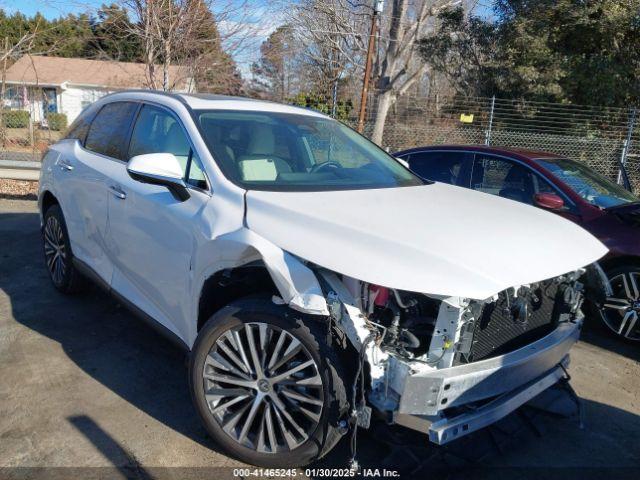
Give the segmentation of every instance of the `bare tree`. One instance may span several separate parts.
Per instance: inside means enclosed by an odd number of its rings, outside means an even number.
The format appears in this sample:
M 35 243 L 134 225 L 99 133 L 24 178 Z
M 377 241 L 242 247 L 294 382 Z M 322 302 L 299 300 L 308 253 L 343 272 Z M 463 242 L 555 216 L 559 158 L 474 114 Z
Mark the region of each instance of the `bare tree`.
M 377 95 L 374 114 L 375 119 L 371 139 L 378 144 L 382 143 L 385 124 L 390 109 L 396 101 L 427 73 L 428 64 L 421 61 L 417 43 L 433 26 L 433 20 L 439 11 L 460 3 L 460 0 L 392 0 L 389 7 L 381 17 L 383 25 L 381 29 L 380 44 L 382 52 L 377 64 Z
M 37 77 L 37 71 L 33 65 L 32 54 L 39 54 L 44 55 L 53 53 L 57 48 L 57 41 L 49 45 L 43 49 L 36 49 L 36 40 L 42 35 L 46 33 L 46 29 L 42 27 L 38 21 L 31 30 L 25 32 L 15 41 L 12 44 L 6 36 L 2 41 L 2 45 L 0 48 L 0 66 L 1 70 L 0 81 L 0 141 L 5 148 L 6 144 L 6 128 L 4 114 L 5 100 L 7 91 L 6 86 L 6 74 L 9 64 L 27 54 L 31 60 L 33 69 Z M 30 132 L 30 144 L 34 146 L 31 116 L 29 120 Z
M 227 65 L 230 59 L 230 55 L 212 55 L 213 46 L 235 50 L 239 49 L 246 37 L 248 23 L 241 21 L 243 15 L 247 15 L 248 10 L 246 2 L 241 0 L 229 0 L 215 2 L 211 0 L 120 0 L 120 5 L 133 14 L 133 22 L 121 26 L 128 31 L 122 32 L 137 37 L 143 46 L 148 88 L 169 90 L 175 87 L 180 78 L 170 78 L 171 64 L 178 64 L 184 67 L 189 67 L 192 72 L 198 67 L 202 67 L 200 60 L 212 61 Z M 221 23 L 225 24 L 224 33 L 208 27 Z M 160 65 L 163 80 L 159 81 L 156 69 Z
M 157 89 L 159 85 L 155 69 L 157 65 L 161 65 L 162 71 L 162 89 L 169 90 L 172 86 L 170 78 L 170 66 L 177 55 L 181 40 L 180 35 L 189 36 L 190 32 L 198 23 L 198 17 L 201 13 L 200 9 L 192 7 L 194 2 L 188 0 L 121 0 L 122 6 L 133 13 L 134 22 L 126 24 L 125 28 L 130 29 L 127 33 L 141 39 L 144 50 L 144 62 L 146 66 L 146 80 L 150 88 Z
M 286 18 L 301 45 L 302 62 L 308 65 L 313 74 L 317 89 L 326 94 L 339 79 L 346 77 L 361 69 L 364 62 L 363 58 L 366 51 L 368 15 L 370 9 L 349 0 L 303 0 L 287 11 Z
M 381 143 L 388 114 L 394 104 L 425 76 L 429 67 L 420 55 L 418 43 L 434 26 L 435 16 L 444 8 L 461 3 L 461 0 L 387 0 L 383 13 L 379 15 L 380 26 L 377 41 L 377 56 L 372 77 L 377 81 L 372 116 L 374 120 L 372 138 L 376 143 Z M 310 65 L 314 67 L 314 74 L 328 82 L 333 82 L 346 72 L 350 74 L 360 74 L 364 71 L 365 56 L 369 35 L 370 17 L 373 12 L 374 0 L 301 0 L 290 12 L 287 21 L 294 28 L 304 48 L 304 53 Z

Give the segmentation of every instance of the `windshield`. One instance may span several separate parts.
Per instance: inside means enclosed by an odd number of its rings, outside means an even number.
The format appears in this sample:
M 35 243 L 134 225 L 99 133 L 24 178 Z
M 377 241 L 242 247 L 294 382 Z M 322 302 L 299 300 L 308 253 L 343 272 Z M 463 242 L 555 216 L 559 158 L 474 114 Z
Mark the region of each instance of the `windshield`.
M 208 110 L 195 112 L 204 138 L 223 172 L 231 181 L 247 189 L 300 191 L 305 190 L 330 190 L 380 188 L 420 185 L 425 183 L 384 151 L 346 126 L 334 120 L 316 116 L 269 112 Z
M 551 172 L 560 180 L 566 184 L 582 198 L 593 205 L 602 208 L 608 208 L 640 200 L 621 186 L 609 180 L 603 176 L 597 173 L 587 166 L 578 162 L 567 159 L 536 159 L 539 164 Z

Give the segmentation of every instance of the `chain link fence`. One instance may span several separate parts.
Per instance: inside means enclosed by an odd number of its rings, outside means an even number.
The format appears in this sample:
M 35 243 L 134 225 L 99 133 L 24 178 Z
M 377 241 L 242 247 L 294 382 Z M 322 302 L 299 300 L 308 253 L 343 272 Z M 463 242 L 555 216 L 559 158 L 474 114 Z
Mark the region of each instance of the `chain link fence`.
M 51 94 L 56 95 L 55 89 L 47 89 L 38 87 L 21 85 L 5 85 L 4 96 L 0 105 L 0 160 L 27 161 L 40 160 L 42 154 L 49 146 L 60 139 L 67 127 L 67 118 L 65 114 L 57 112 L 52 106 Z
M 382 146 L 392 152 L 417 146 L 433 144 L 481 144 L 546 151 L 581 161 L 614 181 L 620 181 L 620 165 L 625 164 L 633 191 L 640 194 L 640 128 L 636 128 L 635 108 L 610 108 L 479 97 L 424 97 L 407 95 L 398 101 L 389 113 L 385 124 Z M 43 152 L 63 135 L 68 123 L 64 114 L 51 111 L 43 88 L 20 86 L 7 90 L 0 109 L 0 160 L 39 160 Z M 364 134 L 371 137 L 375 123 L 376 97 L 375 91 L 370 99 Z M 355 127 L 357 108 L 350 111 L 348 123 Z
M 636 108 L 610 108 L 491 98 L 450 97 L 445 99 L 434 97 L 408 97 L 399 100 L 389 114 L 385 125 L 382 146 L 392 152 L 417 146 L 433 144 L 479 144 L 545 151 L 568 157 L 585 163 L 600 173 L 614 181 L 620 181 L 620 165 L 625 164 L 631 186 L 636 193 L 640 193 L 640 129 L 636 128 Z M 375 121 L 375 95 L 372 95 L 364 134 L 371 137 Z M 356 119 L 352 119 L 349 124 L 356 125 Z

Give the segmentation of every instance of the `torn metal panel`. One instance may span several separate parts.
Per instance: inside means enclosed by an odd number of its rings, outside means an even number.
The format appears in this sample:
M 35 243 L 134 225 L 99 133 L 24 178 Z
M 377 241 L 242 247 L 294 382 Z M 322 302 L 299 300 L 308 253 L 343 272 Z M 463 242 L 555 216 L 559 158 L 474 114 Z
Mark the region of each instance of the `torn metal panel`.
M 269 272 L 282 298 L 291 308 L 305 313 L 317 315 L 329 315 L 326 301 L 315 275 L 304 263 L 294 256 L 284 251 L 259 235 L 246 228 L 241 228 L 216 238 L 215 244 L 219 251 L 224 252 L 224 256 L 215 267 L 215 271 L 240 266 L 256 260 L 261 260 Z

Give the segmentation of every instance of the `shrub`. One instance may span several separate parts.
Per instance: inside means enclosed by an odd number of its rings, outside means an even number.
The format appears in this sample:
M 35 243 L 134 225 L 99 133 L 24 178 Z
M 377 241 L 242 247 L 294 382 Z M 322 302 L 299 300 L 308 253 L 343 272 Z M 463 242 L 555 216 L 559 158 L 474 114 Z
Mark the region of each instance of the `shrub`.
M 51 112 L 47 114 L 47 119 L 48 125 L 50 130 L 54 131 L 58 131 L 65 130 L 67 126 L 67 118 L 66 114 L 60 113 L 55 113 Z
M 3 121 L 4 125 L 8 128 L 27 128 L 29 125 L 29 112 L 24 110 L 6 110 L 2 112 Z

